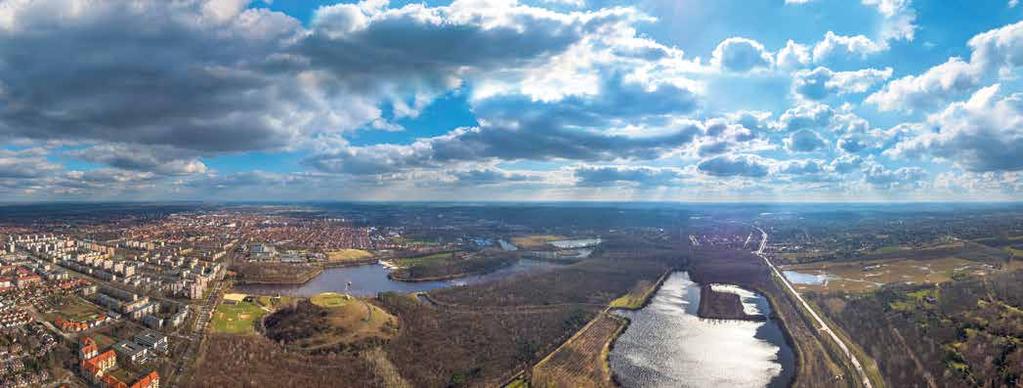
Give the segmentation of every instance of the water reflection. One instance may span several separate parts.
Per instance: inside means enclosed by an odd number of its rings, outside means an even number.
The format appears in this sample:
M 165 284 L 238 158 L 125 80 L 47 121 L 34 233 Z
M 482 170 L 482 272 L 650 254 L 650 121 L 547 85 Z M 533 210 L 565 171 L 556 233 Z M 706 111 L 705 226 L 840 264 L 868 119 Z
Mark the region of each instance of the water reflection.
M 630 319 L 630 326 L 616 341 L 610 356 L 610 364 L 619 382 L 626 387 L 785 387 L 793 379 L 794 355 L 777 323 L 773 320 L 762 322 L 702 319 L 697 316 L 700 294 L 700 286 L 691 281 L 685 271 L 670 275 L 648 305 L 640 311 L 618 311 L 617 313 Z M 744 303 L 754 304 L 757 311 L 770 315 L 770 306 L 762 296 L 740 288 L 735 289 L 728 288 L 739 293 Z
M 381 292 L 411 293 L 448 287 L 482 283 L 520 274 L 555 268 L 561 265 L 549 262 L 523 259 L 510 266 L 490 273 L 443 281 L 413 282 L 396 281 L 387 277 L 389 270 L 380 264 L 373 264 L 350 267 L 324 269 L 322 274 L 302 285 L 239 285 L 234 288 L 239 292 L 252 294 L 269 295 L 282 294 L 286 295 L 309 296 L 324 292 L 345 292 L 347 283 L 352 282 L 349 291 L 352 295 L 363 296 L 373 296 Z

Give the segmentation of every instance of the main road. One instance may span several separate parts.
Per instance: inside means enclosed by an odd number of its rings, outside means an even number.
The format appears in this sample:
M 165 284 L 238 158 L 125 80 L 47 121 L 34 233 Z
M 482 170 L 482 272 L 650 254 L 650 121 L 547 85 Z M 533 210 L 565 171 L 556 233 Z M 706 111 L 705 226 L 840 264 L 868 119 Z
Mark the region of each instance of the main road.
M 829 335 L 832 339 L 839 347 L 854 367 L 861 378 L 863 386 L 867 388 L 873 388 L 866 372 L 857 358 L 852 353 L 846 344 L 809 305 L 764 253 L 766 247 L 768 236 L 766 232 L 758 227 L 754 226 L 762 235 L 762 240 L 758 249 L 755 253 L 764 260 L 774 273 L 791 293 L 799 302 L 803 308 L 818 324 L 819 330 Z

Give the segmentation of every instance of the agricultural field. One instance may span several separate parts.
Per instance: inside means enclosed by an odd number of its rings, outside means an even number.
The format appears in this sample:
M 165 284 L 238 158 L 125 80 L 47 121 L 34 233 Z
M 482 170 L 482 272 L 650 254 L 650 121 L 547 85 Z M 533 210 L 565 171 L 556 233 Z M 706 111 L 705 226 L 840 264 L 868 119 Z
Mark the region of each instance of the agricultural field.
M 555 351 L 532 368 L 531 386 L 543 387 L 615 387 L 606 361 L 610 343 L 625 326 L 624 319 L 603 312 L 583 329 Z
M 212 321 L 212 325 L 214 333 L 235 334 L 255 334 L 255 322 L 263 316 L 267 312 L 259 304 L 251 302 L 242 301 L 233 304 L 224 302 L 220 303 L 214 313 Z
M 333 251 L 327 253 L 327 259 L 331 262 L 357 262 L 372 258 L 374 253 L 360 249 L 341 249 Z
M 824 280 L 816 284 L 807 284 L 800 281 L 796 277 L 788 276 L 797 290 L 826 293 L 831 292 L 859 293 L 877 290 L 887 284 L 935 284 L 949 281 L 955 278 L 966 276 L 982 276 L 998 271 L 994 265 L 952 257 L 927 260 L 882 260 L 860 261 L 823 262 L 789 265 L 782 265 L 783 270 L 796 272 L 800 275 L 816 277 Z
M 567 239 L 565 236 L 553 235 L 529 235 L 527 236 L 513 237 L 511 240 L 512 244 L 522 249 L 531 250 L 551 248 L 549 242 Z

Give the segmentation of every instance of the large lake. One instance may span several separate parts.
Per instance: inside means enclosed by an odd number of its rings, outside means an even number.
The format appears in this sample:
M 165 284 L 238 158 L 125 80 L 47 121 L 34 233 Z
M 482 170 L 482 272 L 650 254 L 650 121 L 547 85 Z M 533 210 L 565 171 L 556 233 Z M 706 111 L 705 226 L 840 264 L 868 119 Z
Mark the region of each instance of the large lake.
M 512 265 L 487 274 L 469 276 L 452 280 L 419 282 L 405 282 L 392 280 L 387 276 L 390 270 L 379 264 L 374 264 L 326 269 L 317 277 L 302 285 L 241 285 L 234 287 L 237 292 L 264 295 L 286 295 L 309 296 L 324 292 L 345 292 L 347 283 L 351 282 L 350 293 L 359 296 L 374 296 L 381 292 L 413 293 L 441 288 L 481 283 L 504 278 L 509 276 L 555 268 L 561 265 L 543 261 L 522 259 Z
M 636 311 L 621 310 L 616 313 L 631 320 L 630 325 L 615 342 L 609 359 L 613 372 L 620 383 L 626 387 L 788 387 L 794 373 L 794 354 L 777 322 L 772 319 L 764 322 L 701 319 L 697 315 L 700 298 L 700 285 L 690 280 L 686 272 L 677 272 L 668 277 L 646 308 Z M 715 290 L 738 293 L 747 311 L 771 316 L 770 305 L 762 295 L 733 286 L 715 285 Z

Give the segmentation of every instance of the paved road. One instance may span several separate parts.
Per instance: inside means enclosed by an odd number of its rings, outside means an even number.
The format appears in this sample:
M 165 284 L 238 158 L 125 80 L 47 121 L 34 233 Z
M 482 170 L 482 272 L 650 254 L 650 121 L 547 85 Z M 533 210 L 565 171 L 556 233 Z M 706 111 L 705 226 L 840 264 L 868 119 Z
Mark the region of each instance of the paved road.
M 756 226 L 755 228 L 762 233 L 762 240 L 758 249 L 755 253 L 762 258 L 776 275 L 801 304 L 805 311 L 807 311 L 818 324 L 819 330 L 829 335 L 839 347 L 854 367 L 860 376 L 864 387 L 869 388 L 873 387 L 864 369 L 859 361 L 852 353 L 849 348 L 842 339 L 835 334 L 835 333 L 795 289 L 791 284 L 763 252 L 766 247 L 768 236 L 766 232 Z

